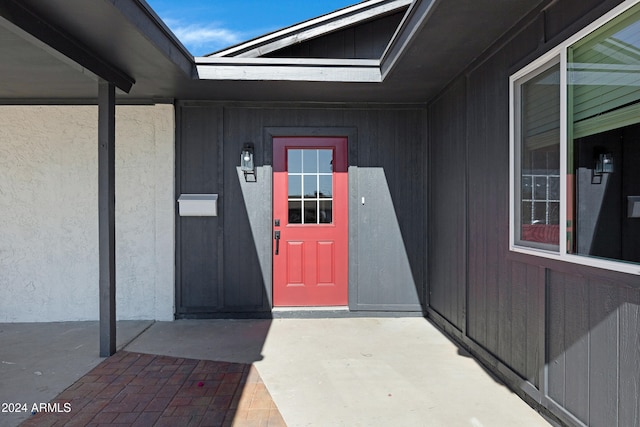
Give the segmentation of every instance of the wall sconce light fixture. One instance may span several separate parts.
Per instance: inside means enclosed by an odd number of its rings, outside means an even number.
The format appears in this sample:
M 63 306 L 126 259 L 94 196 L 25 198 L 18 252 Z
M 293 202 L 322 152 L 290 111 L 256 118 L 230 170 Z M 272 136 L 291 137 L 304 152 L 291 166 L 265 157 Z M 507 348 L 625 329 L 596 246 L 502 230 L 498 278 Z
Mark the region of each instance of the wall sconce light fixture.
M 254 157 L 254 147 L 253 143 L 245 143 L 242 150 L 241 155 L 241 162 L 240 164 L 242 172 L 244 173 L 245 181 L 249 182 L 248 176 L 252 175 L 254 179 L 250 182 L 257 182 L 257 177 L 255 172 Z
M 601 152 L 595 154 L 595 164 L 592 173 L 591 184 L 601 184 L 604 175 L 614 173 L 615 171 L 613 154 L 610 152 Z
M 613 173 L 614 171 L 614 159 L 612 153 L 602 153 L 598 155 L 595 167 L 594 173 L 599 175 Z

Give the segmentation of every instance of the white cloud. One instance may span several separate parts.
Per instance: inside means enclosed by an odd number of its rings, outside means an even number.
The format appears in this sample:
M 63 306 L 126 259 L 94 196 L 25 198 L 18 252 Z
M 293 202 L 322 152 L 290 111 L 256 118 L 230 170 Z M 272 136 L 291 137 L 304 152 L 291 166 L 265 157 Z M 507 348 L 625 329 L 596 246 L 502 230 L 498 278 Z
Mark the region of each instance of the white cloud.
M 230 30 L 214 24 L 210 25 L 196 24 L 183 25 L 181 22 L 174 20 L 164 20 L 167 25 L 191 53 L 197 56 L 207 54 L 238 43 L 244 40 L 242 33 Z

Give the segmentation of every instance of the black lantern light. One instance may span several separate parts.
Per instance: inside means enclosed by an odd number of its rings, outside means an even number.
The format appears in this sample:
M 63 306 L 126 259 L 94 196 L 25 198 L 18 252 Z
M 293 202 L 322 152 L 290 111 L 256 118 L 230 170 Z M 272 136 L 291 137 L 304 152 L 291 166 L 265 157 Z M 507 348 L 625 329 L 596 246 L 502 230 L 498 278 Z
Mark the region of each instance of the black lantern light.
M 594 153 L 594 166 L 592 172 L 591 184 L 601 184 L 603 180 L 603 176 L 614 173 L 615 172 L 614 159 L 613 153 L 609 152 L 606 152 L 596 149 Z
M 597 175 L 613 173 L 614 171 L 614 159 L 612 153 L 600 153 L 596 160 L 595 171 L 594 171 Z
M 241 155 L 241 161 L 240 166 L 243 173 L 244 173 L 245 181 L 249 182 L 248 176 L 250 175 L 254 176 L 252 182 L 257 181 L 255 170 L 254 159 L 254 145 L 251 143 L 245 143 L 242 150 Z

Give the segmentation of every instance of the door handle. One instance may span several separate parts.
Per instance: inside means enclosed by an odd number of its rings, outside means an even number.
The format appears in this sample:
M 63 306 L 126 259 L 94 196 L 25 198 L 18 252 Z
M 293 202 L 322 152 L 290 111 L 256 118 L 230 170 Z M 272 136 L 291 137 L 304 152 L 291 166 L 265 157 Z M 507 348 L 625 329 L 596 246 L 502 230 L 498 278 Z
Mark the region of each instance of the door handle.
M 278 255 L 279 253 L 280 232 L 281 231 L 275 231 L 274 236 L 274 238 L 276 241 L 275 255 Z

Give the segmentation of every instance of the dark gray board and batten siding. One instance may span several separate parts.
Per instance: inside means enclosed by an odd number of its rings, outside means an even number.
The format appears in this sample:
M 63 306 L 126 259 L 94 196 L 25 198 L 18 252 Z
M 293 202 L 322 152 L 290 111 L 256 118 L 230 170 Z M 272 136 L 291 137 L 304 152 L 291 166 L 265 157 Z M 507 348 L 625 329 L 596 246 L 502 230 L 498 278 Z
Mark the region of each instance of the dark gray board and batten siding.
M 350 193 L 349 306 L 352 311 L 401 311 L 422 312 L 424 300 L 426 243 L 425 238 L 426 174 L 424 162 L 426 110 L 419 106 L 392 106 L 384 107 L 332 106 L 232 105 L 183 101 L 177 107 L 176 193 L 219 193 L 219 217 L 176 217 L 177 236 L 176 317 L 231 317 L 235 314 L 268 315 L 271 310 L 272 238 L 271 137 L 281 135 L 349 135 L 349 173 Z M 257 182 L 247 184 L 238 169 L 240 152 L 244 142 L 253 142 L 258 173 Z
M 508 76 L 617 5 L 619 1 L 568 1 L 545 2 L 540 9 L 527 17 L 460 76 L 429 106 L 430 195 L 429 200 L 429 312 L 433 319 L 489 366 L 534 406 L 540 405 L 551 411 L 561 422 L 573 425 L 610 426 L 640 426 L 640 277 L 510 252 L 508 248 L 509 218 L 509 161 Z
M 341 30 L 313 39 L 292 45 L 269 53 L 266 57 L 318 58 L 367 59 L 380 59 L 404 15 L 404 11 L 385 16 L 348 28 Z

